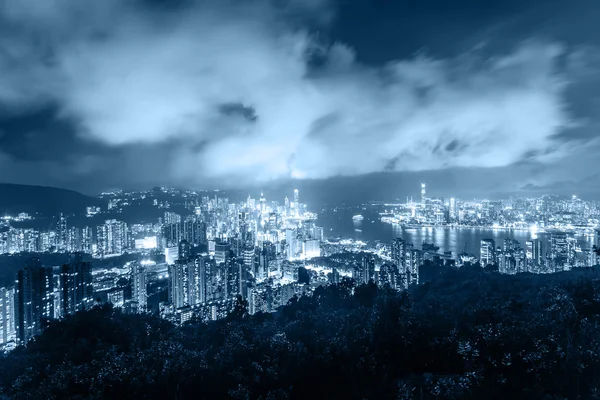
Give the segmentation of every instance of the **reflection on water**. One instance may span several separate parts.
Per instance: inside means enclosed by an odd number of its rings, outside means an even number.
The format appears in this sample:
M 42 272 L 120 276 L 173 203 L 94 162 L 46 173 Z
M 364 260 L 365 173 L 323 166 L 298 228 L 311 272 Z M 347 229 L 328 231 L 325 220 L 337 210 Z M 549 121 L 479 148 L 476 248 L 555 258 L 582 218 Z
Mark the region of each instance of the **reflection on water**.
M 400 237 L 414 244 L 419 248 L 423 242 L 433 243 L 440 247 L 440 252 L 447 251 L 452 251 L 453 255 L 460 253 L 466 248 L 467 252 L 478 257 L 480 241 L 485 238 L 495 239 L 496 246 L 501 246 L 504 239 L 508 238 L 516 240 L 524 247 L 526 241 L 537 237 L 542 240 L 544 254 L 549 248 L 549 234 L 540 234 L 534 231 L 473 228 L 451 228 L 443 227 L 403 228 L 398 225 L 385 224 L 380 221 L 377 214 L 363 211 L 364 220 L 360 221 L 352 220 L 353 210 L 334 212 L 324 212 L 319 215 L 319 223 L 323 225 L 329 237 L 335 237 L 352 238 L 356 240 L 390 242 L 393 238 Z M 593 237 L 577 236 L 578 241 L 582 249 L 590 249 L 593 244 Z

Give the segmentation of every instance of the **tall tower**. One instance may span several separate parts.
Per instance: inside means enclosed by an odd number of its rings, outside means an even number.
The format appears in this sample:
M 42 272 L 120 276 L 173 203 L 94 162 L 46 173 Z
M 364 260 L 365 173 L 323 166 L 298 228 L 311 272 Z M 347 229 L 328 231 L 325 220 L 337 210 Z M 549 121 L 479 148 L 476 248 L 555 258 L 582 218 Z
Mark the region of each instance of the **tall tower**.
M 61 212 L 57 225 L 57 235 L 58 233 L 57 247 L 58 251 L 62 252 L 67 251 L 68 238 L 67 223 L 66 218 Z
M 494 264 L 496 262 L 495 245 L 495 240 L 487 238 L 481 240 L 480 245 L 480 263 L 483 268 L 490 264 Z
M 260 200 L 259 198 L 260 206 L 261 217 L 265 214 L 266 208 L 266 197 L 265 199 L 264 194 L 261 190 Z
M 133 262 L 131 265 L 132 298 L 132 299 L 136 304 L 138 312 L 145 312 L 147 305 L 147 277 L 146 268 L 138 262 Z
M 424 209 L 426 205 L 426 185 L 427 184 L 423 183 L 421 185 L 421 207 Z
M 15 340 L 16 336 L 15 325 L 15 291 L 11 288 L 0 288 L 0 346 Z
M 27 343 L 31 338 L 41 333 L 45 320 L 54 318 L 53 273 L 51 268 L 43 267 L 38 258 L 33 258 L 27 262 L 25 268 L 20 270 L 17 274 L 16 288 L 17 292 L 16 300 L 17 316 L 17 321 L 16 328 L 18 341 L 23 344 Z
M 87 308 L 93 305 L 92 262 L 84 262 L 80 253 L 76 253 L 71 256 L 70 263 L 62 265 L 60 276 L 60 285 L 61 297 L 60 301 L 61 315 L 65 316 Z
M 295 216 L 298 217 L 299 217 L 299 197 L 299 193 L 298 189 L 295 189 L 294 192 L 294 200 Z

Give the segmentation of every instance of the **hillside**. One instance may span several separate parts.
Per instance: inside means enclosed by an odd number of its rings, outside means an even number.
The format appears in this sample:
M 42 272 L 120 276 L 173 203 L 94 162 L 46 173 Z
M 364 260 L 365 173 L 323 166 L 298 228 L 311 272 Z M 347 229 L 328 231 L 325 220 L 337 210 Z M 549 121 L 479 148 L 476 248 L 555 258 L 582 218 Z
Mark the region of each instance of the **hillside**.
M 70 190 L 51 187 L 10 184 L 6 184 L 0 183 L 0 215 L 8 213 L 13 214 L 20 212 L 26 212 L 32 214 L 39 213 L 45 216 L 53 216 L 60 213 L 73 214 L 81 214 L 85 211 L 86 206 L 99 205 L 105 205 L 104 201 Z
M 348 280 L 339 285 L 319 288 L 312 297 L 295 300 L 275 314 L 247 316 L 242 303 L 228 319 L 207 324 L 192 322 L 181 328 L 152 316 L 126 315 L 109 307 L 97 308 L 52 324 L 47 331 L 26 348 L 20 348 L 0 359 L 0 392 L 10 399 L 51 398 L 98 399 L 102 398 L 189 399 L 199 398 L 264 399 L 346 398 L 351 399 L 596 399 L 600 375 L 600 271 L 589 269 L 547 276 L 502 276 L 479 269 L 446 272 L 437 280 L 423 285 L 408 293 L 400 293 L 367 285 L 355 289 Z

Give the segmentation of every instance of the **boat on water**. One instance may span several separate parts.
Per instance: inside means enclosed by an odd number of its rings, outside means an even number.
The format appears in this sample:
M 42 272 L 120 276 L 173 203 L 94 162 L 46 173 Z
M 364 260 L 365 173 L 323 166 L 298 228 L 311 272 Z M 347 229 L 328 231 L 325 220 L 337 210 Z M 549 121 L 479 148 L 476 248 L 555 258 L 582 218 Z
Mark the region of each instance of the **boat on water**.
M 361 221 L 365 218 L 363 216 L 359 214 L 360 215 L 355 215 L 351 218 L 355 221 Z

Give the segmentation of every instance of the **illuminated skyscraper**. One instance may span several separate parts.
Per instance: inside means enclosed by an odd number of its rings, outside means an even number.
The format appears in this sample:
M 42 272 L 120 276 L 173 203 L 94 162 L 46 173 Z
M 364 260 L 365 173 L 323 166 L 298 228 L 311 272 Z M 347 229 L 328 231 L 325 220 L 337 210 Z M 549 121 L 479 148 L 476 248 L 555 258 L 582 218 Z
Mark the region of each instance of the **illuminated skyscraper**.
M 261 217 L 262 215 L 263 217 L 266 212 L 266 197 L 265 199 L 264 194 L 261 190 L 260 200 L 259 198 L 260 206 Z
M 138 312 L 144 312 L 147 307 L 147 274 L 146 267 L 142 265 L 137 261 L 132 263 L 130 267 L 131 269 L 132 297 L 132 299 L 135 304 L 137 308 Z
M 552 265 L 551 265 L 555 272 L 557 272 L 565 270 L 567 266 L 569 251 L 569 246 L 567 241 L 567 237 L 565 233 L 552 233 L 550 240 L 550 248 Z
M 543 253 L 542 242 L 537 238 L 532 239 L 526 242 L 526 258 L 529 264 L 539 266 L 543 265 Z
M 92 228 L 86 226 L 82 229 L 81 234 L 81 251 L 85 253 L 91 254 L 92 252 Z
M 16 315 L 15 311 L 15 290 L 12 288 L 0 288 L 0 346 L 16 340 L 15 319 Z
M 246 292 L 245 288 L 246 284 L 246 277 L 243 259 L 232 257 L 228 257 L 225 262 L 226 284 L 226 297 L 233 297 L 239 294 L 246 298 Z
M 70 263 L 63 265 L 60 271 L 60 312 L 62 316 L 69 315 L 93 306 L 92 266 L 90 262 L 84 262 L 80 253 L 76 253 L 71 256 Z
M 451 222 L 455 222 L 458 218 L 458 211 L 457 207 L 456 200 L 455 198 L 450 198 L 449 205 L 449 214 L 450 220 Z
M 396 289 L 396 284 L 397 272 L 395 266 L 388 264 L 384 264 L 380 267 L 379 276 L 378 274 L 379 285 L 383 286 L 388 285 L 392 288 Z
M 112 220 L 107 220 L 104 225 L 97 226 L 97 242 L 99 255 L 102 257 L 114 255 L 122 255 L 127 246 L 127 225 L 123 222 Z
M 215 248 L 214 257 L 217 264 L 220 264 L 225 262 L 231 251 L 231 245 L 227 243 L 221 242 L 215 244 Z
M 495 245 L 495 241 L 492 239 L 482 239 L 480 243 L 480 263 L 482 267 L 484 267 L 491 264 L 495 264 L 496 262 Z
M 167 224 L 171 224 L 180 223 L 181 221 L 181 215 L 171 212 L 165 212 L 164 215 L 164 223 Z
M 67 245 L 66 247 L 68 252 L 77 252 L 81 250 L 81 229 L 74 227 L 72 227 L 67 230 Z
M 170 290 L 170 299 L 175 309 L 190 305 L 191 305 L 190 293 L 191 289 L 190 287 L 192 275 L 192 269 L 194 262 L 191 256 L 189 245 L 186 241 L 182 241 L 179 245 L 178 259 L 169 268 Z
M 294 192 L 294 200 L 295 216 L 298 218 L 300 214 L 299 194 L 299 193 L 298 189 L 295 189 Z
M 366 284 L 375 279 L 375 259 L 371 256 L 364 256 L 360 265 L 355 273 L 354 278 L 358 284 Z
M 27 262 L 26 267 L 17 273 L 16 289 L 17 293 L 16 298 L 17 316 L 16 323 L 17 339 L 20 343 L 25 344 L 33 337 L 41 333 L 44 326 L 44 321 L 50 319 L 54 318 L 54 300 L 53 291 L 54 285 L 52 268 L 43 267 L 38 258 L 33 258 Z
M 68 238 L 67 223 L 66 218 L 61 212 L 57 225 L 57 249 L 59 252 L 63 252 L 67 251 L 68 242 Z
M 425 209 L 426 205 L 426 185 L 427 184 L 423 183 L 421 185 L 421 208 Z
M 423 255 L 422 250 L 414 249 L 412 244 L 407 248 L 405 260 L 406 268 L 404 273 L 405 281 L 405 287 L 419 284 L 419 270 L 423 262 Z

